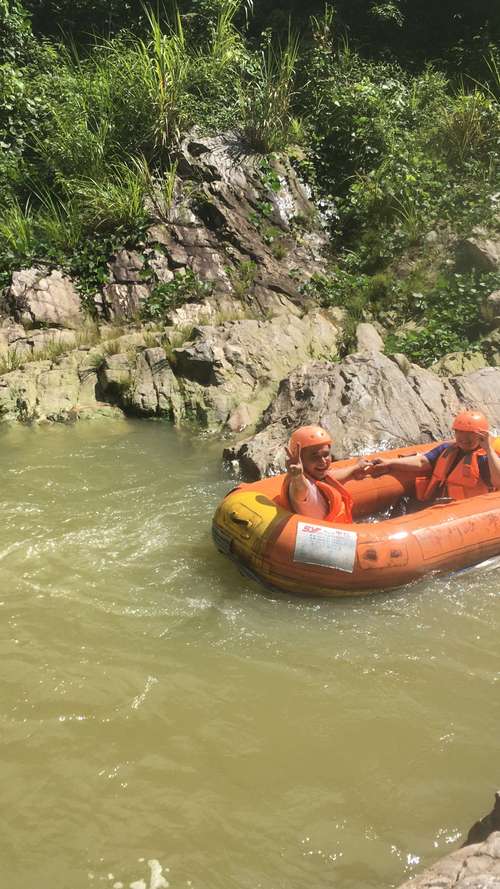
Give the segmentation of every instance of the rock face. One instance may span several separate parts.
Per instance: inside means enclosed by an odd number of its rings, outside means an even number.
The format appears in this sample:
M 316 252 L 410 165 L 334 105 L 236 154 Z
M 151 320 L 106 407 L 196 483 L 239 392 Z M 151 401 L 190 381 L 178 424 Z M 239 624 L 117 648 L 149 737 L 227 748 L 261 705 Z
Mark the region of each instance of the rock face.
M 176 276 L 189 269 L 202 281 L 211 284 L 216 295 L 229 294 L 251 305 L 263 315 L 276 309 L 277 302 L 283 297 L 302 302 L 299 286 L 325 267 L 322 251 L 327 240 L 315 218 L 315 210 L 292 168 L 274 159 L 264 163 L 260 156 L 248 152 L 235 134 L 205 138 L 193 131 L 181 144 L 178 154 L 177 176 L 172 205 L 167 208 L 160 188 L 157 195 L 149 199 L 148 210 L 155 220 L 148 230 L 147 246 L 143 255 L 123 249 L 109 262 L 110 282 L 96 298 L 97 309 L 105 318 L 114 320 L 135 318 L 154 285 L 172 282 Z
M 280 384 L 278 393 L 259 424 L 261 430 L 254 436 L 225 451 L 226 459 L 238 461 L 244 473 L 253 478 L 284 470 L 284 446 L 293 428 L 310 423 L 319 423 L 329 429 L 334 440 L 334 452 L 337 458 L 449 437 L 452 418 L 460 408 L 480 405 L 494 425 L 500 425 L 500 397 L 496 393 L 500 384 L 500 372 L 495 368 L 486 368 L 466 375 L 443 379 L 428 371 L 412 365 L 404 373 L 396 362 L 379 353 L 352 354 L 341 364 L 311 363 L 293 373 Z
M 438 375 L 447 377 L 450 376 L 467 373 L 487 367 L 488 363 L 482 352 L 477 351 L 475 352 L 456 352 L 447 354 L 431 365 L 430 370 Z
M 491 833 L 485 842 L 469 845 L 454 852 L 442 859 L 422 874 L 415 877 L 401 885 L 398 889 L 500 889 L 500 832 Z
M 192 340 L 174 349 L 172 356 L 174 371 L 168 365 L 166 352 L 160 349 L 151 357 L 147 353 L 138 368 L 131 394 L 131 407 L 138 413 L 166 415 L 179 421 L 185 418 L 195 419 L 203 426 L 212 430 L 228 429 L 234 433 L 256 423 L 278 388 L 278 381 L 312 357 L 335 357 L 339 329 L 318 310 L 300 319 L 292 314 L 285 322 L 282 315 L 267 321 L 249 319 L 226 322 L 216 327 L 204 326 L 194 329 Z
M 106 319 L 112 319 L 115 321 L 137 319 L 140 313 L 142 306 L 152 290 L 144 284 L 132 283 L 113 283 L 104 286 L 102 294 L 97 298 L 96 303 Z
M 357 325 L 356 331 L 357 349 L 358 352 L 383 352 L 384 348 L 384 343 L 382 337 L 371 323 L 362 322 Z
M 44 361 L 29 363 L 22 368 L 0 377 L 0 418 L 7 420 L 18 420 L 25 422 L 45 420 L 62 422 L 76 419 L 81 416 L 90 416 L 98 412 L 110 412 L 110 407 L 99 401 L 96 386 L 96 377 L 93 373 L 79 375 L 77 352 L 58 362 Z
M 147 349 L 138 355 L 128 399 L 130 409 L 139 416 L 164 416 L 176 422 L 181 421 L 185 415 L 184 405 L 179 385 L 167 359 L 165 350 L 160 347 Z
M 22 325 L 16 323 L 9 319 L 6 319 L 0 326 L 0 357 L 4 357 L 8 354 L 8 350 L 26 337 L 26 333 Z
M 491 326 L 498 327 L 500 323 L 500 290 L 497 290 L 490 293 L 483 302 L 482 309 L 482 314 L 484 318 Z
M 300 285 L 325 268 L 323 252 L 327 240 L 306 190 L 289 164 L 273 159 L 264 161 L 260 155 L 249 153 L 234 133 L 206 138 L 193 131 L 179 146 L 177 173 L 171 206 L 166 206 L 161 184 L 156 195 L 150 196 L 147 208 L 153 220 L 141 249 L 120 249 L 108 262 L 109 280 L 94 297 L 97 314 L 106 321 L 136 321 L 144 304 L 156 286 L 169 284 L 190 269 L 200 281 L 211 286 L 215 295 L 228 294 L 264 317 L 270 312 L 275 313 L 280 301 L 291 300 L 303 305 Z M 60 271 L 35 267 L 15 272 L 6 297 L 8 308 L 16 320 L 36 326 L 75 327 L 82 321 L 79 296 L 71 280 Z
M 11 285 L 7 292 L 6 300 L 16 320 L 36 326 L 45 325 L 62 328 L 75 328 L 83 322 L 78 293 L 70 279 L 58 270 L 49 271 L 36 267 L 13 273 Z
M 33 360 L 33 351 L 27 345 L 21 354 L 21 363 L 18 368 L 0 376 L 0 419 L 7 421 L 36 422 L 44 421 L 65 422 L 98 414 L 120 416 L 122 407 L 127 404 L 127 396 L 136 362 L 135 348 L 144 348 L 144 340 L 141 334 L 123 336 L 110 342 L 103 342 L 91 349 L 87 347 L 77 348 L 73 334 L 68 331 L 55 331 L 62 336 L 72 336 L 71 351 L 45 360 Z M 33 331 L 32 336 L 36 344 L 37 334 L 53 336 L 54 331 Z M 51 339 L 51 345 L 60 345 L 57 340 Z M 14 345 L 16 356 L 19 348 L 17 341 Z M 117 354 L 108 354 L 109 349 L 116 350 Z M 23 345 L 31 339 L 24 337 Z
M 495 792 L 495 802 L 492 810 L 485 816 L 476 822 L 471 828 L 463 845 L 464 847 L 473 844 L 483 842 L 495 831 L 500 831 L 500 791 Z

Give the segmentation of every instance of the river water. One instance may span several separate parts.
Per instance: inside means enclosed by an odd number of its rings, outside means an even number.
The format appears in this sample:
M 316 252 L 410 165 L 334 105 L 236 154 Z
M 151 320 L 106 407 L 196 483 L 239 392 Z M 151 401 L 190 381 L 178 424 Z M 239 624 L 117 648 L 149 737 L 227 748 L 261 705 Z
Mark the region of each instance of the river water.
M 395 593 L 363 599 L 318 601 L 270 595 L 243 577 L 211 546 L 210 519 L 216 504 L 233 483 L 220 464 L 221 443 L 174 430 L 164 423 L 115 420 L 64 426 L 1 429 L 2 527 L 0 546 L 1 763 L 3 827 L 0 837 L 2 889 L 162 889 L 168 883 L 172 889 L 383 889 L 455 848 L 472 822 L 490 807 L 498 777 L 500 570 L 478 571 L 422 582 Z

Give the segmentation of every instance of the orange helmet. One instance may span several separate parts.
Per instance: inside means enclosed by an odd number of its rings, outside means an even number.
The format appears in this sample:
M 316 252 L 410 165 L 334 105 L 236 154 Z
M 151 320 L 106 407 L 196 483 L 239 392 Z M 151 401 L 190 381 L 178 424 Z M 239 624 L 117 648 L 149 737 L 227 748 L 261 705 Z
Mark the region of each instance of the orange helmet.
M 452 429 L 465 432 L 487 432 L 489 429 L 489 422 L 482 412 L 475 411 L 463 411 L 456 416 L 453 422 Z
M 332 445 L 332 439 L 328 432 L 318 425 L 310 425 L 301 427 L 293 432 L 289 441 L 289 448 L 292 453 L 298 445 L 302 448 L 318 445 Z

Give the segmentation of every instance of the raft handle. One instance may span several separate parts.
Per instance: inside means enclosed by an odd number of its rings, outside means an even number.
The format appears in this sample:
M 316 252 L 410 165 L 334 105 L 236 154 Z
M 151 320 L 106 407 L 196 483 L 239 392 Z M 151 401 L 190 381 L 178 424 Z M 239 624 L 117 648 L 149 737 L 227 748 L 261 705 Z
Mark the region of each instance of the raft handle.
M 230 513 L 230 519 L 235 523 L 247 527 L 251 527 L 252 523 L 250 520 L 243 518 L 234 511 Z

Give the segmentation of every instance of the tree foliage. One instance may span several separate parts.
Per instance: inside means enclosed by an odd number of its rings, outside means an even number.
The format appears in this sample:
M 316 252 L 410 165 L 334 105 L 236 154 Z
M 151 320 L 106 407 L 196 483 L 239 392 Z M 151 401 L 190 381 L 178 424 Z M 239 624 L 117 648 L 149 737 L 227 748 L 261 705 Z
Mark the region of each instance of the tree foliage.
M 287 152 L 309 184 L 331 237 L 336 259 L 335 273 L 316 285 L 320 299 L 347 306 L 353 322 L 363 313 L 393 325 L 421 316 L 411 289 L 397 284 L 397 258 L 423 247 L 425 234 L 433 229 L 468 234 L 475 224 L 494 224 L 500 160 L 500 100 L 499 9 L 489 2 L 411 0 L 337 0 L 335 6 L 289 0 L 196 0 L 180 0 L 179 7 L 152 12 L 138 0 L 103 2 L 99 0 L 0 0 L 0 211 L 0 273 L 6 281 L 11 268 L 43 257 L 79 272 L 89 289 L 101 281 L 105 250 L 116 242 L 139 242 L 148 221 L 145 200 L 153 185 L 169 191 L 176 150 L 184 134 L 194 125 L 207 131 L 236 129 L 256 153 Z M 420 349 L 426 360 L 441 348 L 477 335 L 479 323 L 453 324 L 452 313 L 443 318 L 430 296 L 426 303 L 432 337 L 402 340 L 401 348 Z M 470 283 L 449 281 L 436 289 L 469 312 Z

